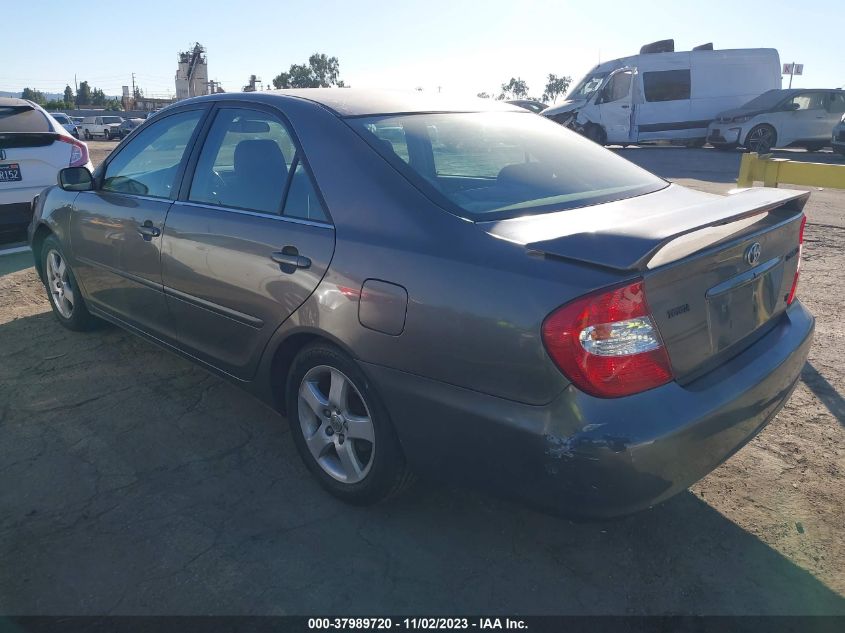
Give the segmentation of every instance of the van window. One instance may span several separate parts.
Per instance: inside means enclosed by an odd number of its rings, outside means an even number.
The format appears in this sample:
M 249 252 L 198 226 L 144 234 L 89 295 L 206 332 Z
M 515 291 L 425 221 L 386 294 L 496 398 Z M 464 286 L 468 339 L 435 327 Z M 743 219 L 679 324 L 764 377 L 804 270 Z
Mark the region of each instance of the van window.
M 625 70 L 613 75 L 602 91 L 601 99 L 603 103 L 608 103 L 620 100 L 628 96 L 630 92 L 632 75 L 632 70 Z
M 643 84 L 646 102 L 655 102 L 681 100 L 689 100 L 691 93 L 691 82 L 689 69 L 677 70 L 643 72 Z

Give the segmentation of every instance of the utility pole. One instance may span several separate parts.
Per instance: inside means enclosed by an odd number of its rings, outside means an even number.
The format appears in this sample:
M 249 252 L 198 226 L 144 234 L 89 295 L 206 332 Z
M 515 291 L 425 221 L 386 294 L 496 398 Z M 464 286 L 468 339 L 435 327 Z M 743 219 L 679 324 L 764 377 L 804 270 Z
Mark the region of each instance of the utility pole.
M 74 77 L 75 89 L 75 93 L 78 93 L 78 91 L 77 76 L 75 73 Z
M 131 96 L 134 101 L 136 95 L 135 88 L 135 74 L 133 71 L 132 76 L 132 92 Z

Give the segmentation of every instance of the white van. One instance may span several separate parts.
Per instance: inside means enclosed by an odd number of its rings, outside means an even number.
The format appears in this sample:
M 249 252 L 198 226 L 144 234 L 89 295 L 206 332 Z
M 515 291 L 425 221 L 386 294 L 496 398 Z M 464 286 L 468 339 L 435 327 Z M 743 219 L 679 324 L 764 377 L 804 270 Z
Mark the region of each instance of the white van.
M 541 114 L 576 130 L 601 144 L 629 144 L 647 141 L 667 140 L 694 146 L 704 145 L 708 124 L 722 111 L 737 107 L 768 90 L 781 88 L 781 80 L 779 55 L 776 49 L 695 50 L 683 52 L 646 52 L 647 46 L 638 55 L 609 61 L 598 65 L 571 90 L 562 104 L 545 109 Z

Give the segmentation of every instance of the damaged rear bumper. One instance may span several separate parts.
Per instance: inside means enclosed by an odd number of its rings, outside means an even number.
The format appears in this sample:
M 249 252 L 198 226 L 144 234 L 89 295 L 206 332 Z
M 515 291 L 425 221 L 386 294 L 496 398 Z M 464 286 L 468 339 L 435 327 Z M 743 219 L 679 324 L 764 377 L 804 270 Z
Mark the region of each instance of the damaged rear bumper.
M 579 517 L 610 517 L 636 512 L 671 497 L 706 475 L 754 437 L 786 402 L 797 381 L 811 345 L 815 319 L 796 301 L 765 336 L 717 369 L 687 385 L 671 384 L 621 399 L 597 399 L 570 387 L 551 403 L 542 407 L 517 403 L 375 365 L 363 364 L 366 372 L 379 388 L 412 468 L 425 475 L 486 487 L 556 512 Z

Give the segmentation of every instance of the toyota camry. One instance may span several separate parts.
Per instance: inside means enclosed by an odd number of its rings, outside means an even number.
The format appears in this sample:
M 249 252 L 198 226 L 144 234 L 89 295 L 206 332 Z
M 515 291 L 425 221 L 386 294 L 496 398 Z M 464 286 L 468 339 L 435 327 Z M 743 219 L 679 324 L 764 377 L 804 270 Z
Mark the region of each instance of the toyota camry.
M 351 503 L 372 503 L 397 494 L 418 474 L 486 487 L 573 516 L 613 516 L 647 508 L 688 487 L 737 451 L 777 414 L 796 384 L 812 339 L 814 320 L 796 297 L 804 226 L 806 192 L 756 188 L 720 197 L 669 183 L 560 126 L 514 105 L 345 88 L 213 95 L 182 101 L 137 127 L 95 171 L 71 166 L 36 200 L 28 237 L 57 322 L 72 330 L 88 330 L 103 320 L 110 321 L 241 385 L 285 415 L 303 462 L 328 491 Z

